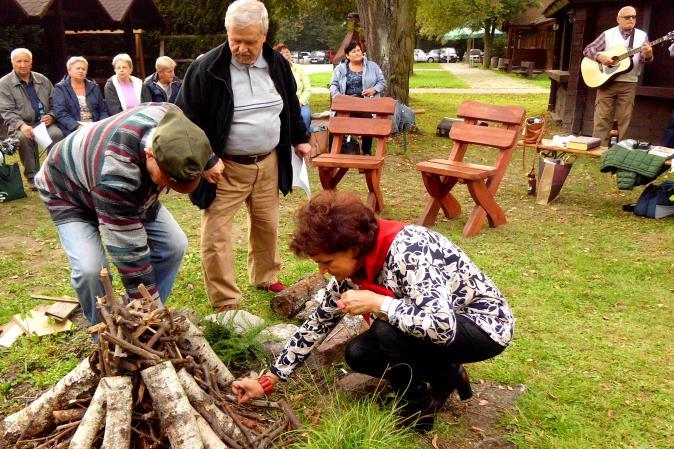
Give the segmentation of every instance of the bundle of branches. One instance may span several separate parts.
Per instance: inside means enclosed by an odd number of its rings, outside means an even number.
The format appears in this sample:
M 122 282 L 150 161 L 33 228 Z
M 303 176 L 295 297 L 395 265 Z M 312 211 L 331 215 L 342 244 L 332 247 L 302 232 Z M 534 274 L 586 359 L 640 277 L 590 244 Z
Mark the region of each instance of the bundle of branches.
M 214 353 L 199 328 L 183 315 L 165 308 L 142 288 L 144 299 L 128 302 L 115 300 L 108 274 L 105 268 L 100 275 L 107 295 L 98 299 L 98 311 L 102 322 L 88 329 L 99 343 L 92 354 L 44 394 L 25 408 L 0 422 L 0 449 L 55 448 L 86 449 L 96 447 L 107 449 L 156 448 L 194 449 L 207 448 L 258 449 L 268 447 L 274 439 L 286 429 L 299 427 L 299 422 L 285 401 L 254 401 L 248 406 L 238 405 L 234 397 L 226 393 L 233 378 L 229 370 Z

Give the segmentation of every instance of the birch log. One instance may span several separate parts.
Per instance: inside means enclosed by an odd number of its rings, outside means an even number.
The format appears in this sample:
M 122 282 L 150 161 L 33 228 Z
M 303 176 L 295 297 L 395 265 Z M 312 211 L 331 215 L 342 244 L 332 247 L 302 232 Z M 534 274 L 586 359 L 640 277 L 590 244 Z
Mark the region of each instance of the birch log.
M 90 403 L 84 416 L 72 438 L 69 449 L 91 449 L 93 443 L 101 427 L 105 413 L 105 402 L 106 396 L 105 387 L 102 381 L 101 381 Z
M 81 363 L 39 398 L 23 409 L 5 418 L 0 425 L 0 448 L 9 447 L 15 444 L 19 437 L 26 438 L 39 434 L 54 424 L 53 411 L 64 408 L 70 400 L 75 399 L 94 390 L 99 377 L 91 368 L 88 359 L 84 359 Z
M 234 379 L 234 377 L 226 366 L 215 353 L 208 342 L 204 337 L 202 331 L 188 319 L 186 319 L 187 328 L 180 340 L 180 345 L 196 353 L 200 363 L 204 365 L 210 371 L 214 371 L 219 384 L 224 387 L 229 385 Z
M 204 445 L 204 449 L 228 449 L 228 446 L 223 443 L 205 419 L 195 411 L 195 418 L 197 422 L 198 429 Z
M 231 417 L 218 408 L 209 395 L 201 388 L 190 374 L 185 369 L 181 369 L 178 374 L 179 379 L 184 391 L 192 405 L 200 415 L 204 417 L 214 432 L 223 440 L 223 434 L 239 441 L 243 439 L 241 432 L 237 426 L 233 422 Z
M 165 362 L 141 371 L 141 375 L 148 392 L 152 398 L 154 410 L 159 414 L 160 422 L 170 441 L 172 449 L 200 449 L 204 448 L 198 429 L 193 409 L 181 385 L 173 365 L 169 362 Z
M 132 396 L 132 384 L 131 377 L 119 376 L 105 378 L 101 381 L 105 386 L 107 409 L 104 439 L 102 444 L 101 449 L 128 449 L 130 446 L 131 430 L 132 408 L 133 401 Z

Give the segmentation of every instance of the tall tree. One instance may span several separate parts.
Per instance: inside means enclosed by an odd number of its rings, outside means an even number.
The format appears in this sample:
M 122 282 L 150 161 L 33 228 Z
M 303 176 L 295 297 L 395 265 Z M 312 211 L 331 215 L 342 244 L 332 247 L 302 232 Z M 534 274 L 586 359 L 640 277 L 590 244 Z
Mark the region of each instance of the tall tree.
M 407 104 L 409 96 L 409 77 L 411 70 L 415 40 L 416 10 L 416 0 L 380 0 L 375 2 L 368 0 L 356 0 L 361 24 L 365 31 L 368 58 L 378 63 L 381 68 L 388 83 L 386 94 Z
M 432 37 L 441 37 L 450 30 L 457 27 L 468 27 L 474 30 L 484 28 L 485 32 L 484 39 L 484 50 L 483 61 L 484 67 L 488 67 L 492 52 L 495 30 L 504 23 L 511 20 L 528 8 L 540 6 L 540 2 L 536 0 L 419 0 L 417 21 L 420 25 L 421 34 Z

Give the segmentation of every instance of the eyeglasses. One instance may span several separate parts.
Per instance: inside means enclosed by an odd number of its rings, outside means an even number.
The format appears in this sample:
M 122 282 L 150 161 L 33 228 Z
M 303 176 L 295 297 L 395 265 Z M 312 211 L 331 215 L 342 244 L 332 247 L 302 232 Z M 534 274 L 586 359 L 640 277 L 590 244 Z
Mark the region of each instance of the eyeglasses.
M 622 16 L 620 17 L 626 20 L 635 20 L 637 16 L 635 15 L 629 15 L 625 16 Z

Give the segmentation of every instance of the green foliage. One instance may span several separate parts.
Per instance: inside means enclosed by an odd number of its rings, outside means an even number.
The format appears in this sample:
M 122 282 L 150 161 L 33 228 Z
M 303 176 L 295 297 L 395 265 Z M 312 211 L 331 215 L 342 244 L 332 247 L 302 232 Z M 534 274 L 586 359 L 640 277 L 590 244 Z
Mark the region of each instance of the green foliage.
M 261 365 L 265 365 L 265 355 L 263 347 L 255 338 L 263 328 L 254 328 L 240 335 L 236 333 L 230 320 L 226 325 L 222 325 L 205 320 L 201 323 L 204 327 L 204 336 L 211 346 L 214 351 L 229 369 L 235 371 L 245 371 L 260 368 L 258 367 L 250 367 L 251 361 L 256 361 Z
M 383 407 L 371 400 L 351 401 L 338 394 L 336 400 L 330 404 L 324 412 L 318 425 L 302 430 L 307 436 L 307 441 L 291 445 L 292 449 L 414 449 L 419 448 L 418 437 L 407 428 L 395 428 L 398 421 L 395 407 Z

